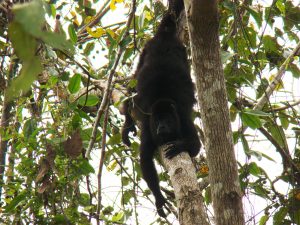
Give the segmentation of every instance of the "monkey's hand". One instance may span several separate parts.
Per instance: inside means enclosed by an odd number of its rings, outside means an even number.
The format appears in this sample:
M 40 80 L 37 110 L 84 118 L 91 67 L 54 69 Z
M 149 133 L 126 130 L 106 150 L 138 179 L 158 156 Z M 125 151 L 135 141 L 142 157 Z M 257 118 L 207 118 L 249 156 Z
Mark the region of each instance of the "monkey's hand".
M 135 136 L 137 135 L 137 131 L 135 126 L 134 123 L 132 123 L 129 125 L 127 125 L 126 122 L 123 128 L 121 133 L 122 137 L 122 139 L 123 143 L 127 145 L 128 146 L 132 145 L 131 144 L 130 139 L 129 141 L 129 136 L 128 136 L 130 132 L 133 132 L 134 137 Z
M 156 199 L 155 206 L 156 204 L 157 211 L 159 215 L 160 216 L 165 218 L 166 216 L 166 215 L 163 209 L 167 206 L 166 205 L 167 202 L 163 196 L 160 196 L 162 197 Z
M 184 151 L 188 151 L 185 149 L 184 148 L 183 143 L 180 141 L 173 141 L 175 142 L 170 142 L 166 143 L 166 148 L 164 148 L 165 156 L 167 159 L 171 159 L 180 153 Z

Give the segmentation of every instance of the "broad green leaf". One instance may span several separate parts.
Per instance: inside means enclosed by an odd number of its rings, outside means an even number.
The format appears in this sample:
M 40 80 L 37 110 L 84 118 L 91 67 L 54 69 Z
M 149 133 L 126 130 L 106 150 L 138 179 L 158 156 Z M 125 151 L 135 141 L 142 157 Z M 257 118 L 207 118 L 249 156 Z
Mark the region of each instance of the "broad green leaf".
M 285 130 L 289 127 L 289 121 L 287 115 L 284 113 L 280 112 L 278 113 L 280 121 L 280 122 L 282 126 Z
M 280 11 L 282 14 L 283 15 L 285 15 L 285 2 L 284 4 L 282 0 L 277 0 L 276 2 L 276 6 Z
M 269 220 L 269 216 L 267 215 L 265 215 L 261 217 L 259 223 L 259 225 L 266 225 L 267 221 Z
M 80 196 L 78 200 L 79 200 L 79 204 L 82 206 L 89 206 L 90 204 L 90 198 L 89 194 L 85 193 L 80 193 Z
M 36 121 L 35 119 L 28 119 L 25 123 L 23 129 L 23 133 L 25 138 L 27 139 L 31 138 L 30 137 L 36 129 L 37 126 Z
M 84 160 L 79 161 L 77 165 L 78 167 L 78 171 L 80 175 L 85 175 L 85 176 L 90 174 L 91 173 L 95 173 L 95 170 L 94 169 L 87 160 L 83 159 Z
M 18 205 L 25 201 L 27 194 L 27 193 L 25 190 L 23 191 L 15 197 L 13 199 L 4 209 L 5 213 L 8 213 L 15 209 Z
M 227 51 L 221 51 L 221 60 L 223 64 L 227 62 L 228 60 L 232 58 L 234 54 Z
M 299 66 L 295 65 L 294 63 L 290 63 L 288 66 L 287 70 L 291 72 L 293 76 L 293 77 L 298 78 L 300 78 L 300 71 Z M 297 57 L 299 56 L 295 57 L 295 61 L 299 61 L 299 57 Z
M 99 100 L 99 98 L 97 96 L 93 95 L 88 95 L 87 99 L 85 94 L 84 96 L 81 96 L 78 101 L 78 104 L 84 106 L 94 106 L 98 104 Z
M 78 39 L 75 29 L 73 24 L 70 24 L 68 27 L 68 32 L 71 40 L 73 44 L 77 44 L 76 43 Z
M 137 84 L 137 80 L 135 79 L 131 79 L 128 84 L 128 85 L 130 88 L 134 88 Z
M 74 52 L 74 47 L 71 43 L 71 42 L 66 40 L 66 38 L 64 34 L 60 34 L 49 32 L 43 32 L 39 34 L 41 35 L 37 35 L 37 37 L 42 39 L 45 43 L 53 47 L 63 51 L 67 51 L 68 53 L 73 54 Z
M 24 31 L 20 24 L 14 22 L 9 25 L 8 30 L 9 37 L 17 54 L 22 60 L 27 61 L 31 59 L 35 54 L 37 44 L 35 38 Z
M 266 52 L 275 52 L 279 49 L 278 48 L 277 49 L 278 45 L 275 39 L 275 38 L 272 37 L 268 35 L 267 35 L 263 37 L 263 42 L 265 49 Z
M 271 114 L 263 112 L 264 111 L 254 110 L 247 110 L 243 111 L 243 113 L 256 116 L 261 117 L 271 117 Z
M 285 135 L 282 127 L 276 125 L 270 124 L 268 124 L 267 127 L 268 131 L 270 132 L 272 136 L 282 148 L 283 147 L 285 146 Z
M 42 1 L 38 0 L 35 0 L 28 3 L 14 5 L 13 11 L 15 16 L 15 23 L 19 24 L 26 33 L 36 38 L 41 39 L 47 44 L 55 48 L 69 52 L 73 54 L 74 50 L 74 46 L 69 42 L 66 39 L 65 35 L 49 32 L 43 30 L 43 26 L 45 22 L 45 11 L 43 7 Z
M 241 138 L 241 140 L 245 154 L 248 156 L 250 156 L 249 151 L 250 153 L 250 150 L 248 142 L 244 135 L 242 133 Z
M 122 197 L 122 204 L 126 205 L 126 204 L 130 203 L 130 201 L 134 196 L 134 195 L 132 191 L 133 190 L 125 190 Z
M 87 43 L 86 47 L 84 49 L 84 55 L 89 56 L 91 52 L 94 48 L 95 47 L 95 43 L 94 42 L 90 42 L 88 43 Z
M 260 13 L 249 7 L 247 7 L 247 9 L 250 14 L 254 19 L 258 26 L 259 27 L 263 26 L 262 25 L 262 13 Z
M 244 125 L 249 127 L 253 129 L 256 129 L 262 126 L 262 124 L 258 116 L 249 114 L 247 113 L 242 112 L 241 114 L 240 112 L 240 115 L 242 122 Z
M 274 215 L 273 220 L 273 224 L 276 225 L 282 225 L 283 223 L 283 221 L 287 214 L 288 210 L 286 207 L 281 207 Z
M 124 213 L 125 212 L 121 211 L 119 212 L 113 216 L 111 220 L 113 221 L 111 222 L 122 222 L 122 221 L 124 218 Z
M 43 6 L 42 1 L 38 0 L 33 0 L 33 1 L 26 3 L 14 5 L 13 10 L 15 17 L 15 21 L 22 25 L 22 26 L 26 32 L 31 34 L 34 36 L 42 31 L 42 26 L 44 25 L 45 19 L 45 12 Z
M 251 162 L 249 165 L 249 170 L 250 174 L 255 175 L 253 176 L 259 177 L 260 174 L 261 176 L 261 168 L 259 168 L 255 162 Z
M 115 145 L 120 143 L 121 141 L 121 135 L 122 134 L 118 133 L 116 134 L 111 137 L 110 138 L 107 142 L 107 145 Z
M 75 74 L 74 76 L 70 78 L 70 81 L 68 86 L 68 90 L 69 90 L 71 94 L 73 94 L 79 91 L 80 89 L 81 78 L 80 74 Z
M 35 57 L 30 60 L 32 61 L 27 61 L 23 63 L 21 72 L 20 76 L 13 80 L 11 84 L 8 88 L 7 90 L 8 96 L 12 99 L 17 96 L 21 93 L 26 93 L 29 89 L 31 85 L 36 78 L 38 74 L 42 73 L 42 67 L 40 59 L 36 57 Z

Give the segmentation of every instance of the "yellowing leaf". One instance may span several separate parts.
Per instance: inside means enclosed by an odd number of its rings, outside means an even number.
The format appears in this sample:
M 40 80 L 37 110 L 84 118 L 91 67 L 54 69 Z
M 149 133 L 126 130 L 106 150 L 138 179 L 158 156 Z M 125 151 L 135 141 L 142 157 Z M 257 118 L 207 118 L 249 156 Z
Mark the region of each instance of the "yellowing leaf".
M 113 38 L 117 36 L 116 35 L 115 32 L 108 28 L 107 30 L 106 28 L 106 32 Z
M 113 11 L 116 9 L 115 0 L 112 0 L 110 4 L 110 8 L 112 12 Z
M 283 88 L 284 88 L 284 86 L 282 81 L 281 79 L 277 85 L 276 84 L 275 90 L 277 91 Z M 269 78 L 269 81 L 272 82 L 275 78 L 274 74 L 273 76 L 272 74 Z
M 87 16 L 84 21 L 84 24 L 86 24 L 90 23 L 93 19 L 93 17 L 89 16 Z
M 113 171 L 116 167 L 118 165 L 116 160 L 112 160 L 114 161 L 111 161 L 109 165 L 107 167 L 108 172 L 109 171 Z
M 73 21 L 73 23 L 77 25 L 78 26 L 80 26 L 80 24 L 78 20 L 78 19 L 75 18 Z
M 153 17 L 151 14 L 151 12 L 147 11 L 145 13 L 145 18 L 150 21 Z
M 76 12 L 72 11 L 70 12 L 73 17 L 76 17 Z
M 110 4 L 110 8 L 113 12 L 116 8 L 116 3 L 121 3 L 125 1 L 123 0 L 111 0 Z
M 87 27 L 86 29 L 87 31 L 92 37 L 97 38 L 101 37 L 104 33 L 105 35 L 105 30 L 102 28 L 96 28 L 96 30 L 92 30 L 91 28 Z

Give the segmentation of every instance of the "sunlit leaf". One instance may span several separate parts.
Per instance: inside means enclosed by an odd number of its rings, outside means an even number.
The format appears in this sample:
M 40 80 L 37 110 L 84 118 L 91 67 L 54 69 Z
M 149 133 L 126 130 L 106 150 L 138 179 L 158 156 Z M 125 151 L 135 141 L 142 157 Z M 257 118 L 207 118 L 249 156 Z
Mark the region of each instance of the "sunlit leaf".
M 255 162 L 251 162 L 249 165 L 249 170 L 250 174 L 254 175 L 255 176 L 259 177 L 260 174 L 261 176 L 261 168 L 259 168 Z
M 80 74 L 76 74 L 71 78 L 70 79 L 68 87 L 68 91 L 69 90 L 71 94 L 73 94 L 79 91 L 80 90 L 81 76 Z
M 14 22 L 9 25 L 8 32 L 10 39 L 17 54 L 22 60 L 29 60 L 34 56 L 36 49 L 37 44 L 35 38 L 24 31 L 20 24 Z
M 276 225 L 282 225 L 283 223 L 283 221 L 287 214 L 288 210 L 286 207 L 281 207 L 274 215 L 273 220 L 273 224 Z
M 88 95 L 87 99 L 85 95 L 80 97 L 78 103 L 80 104 L 78 105 L 87 106 L 94 106 L 98 104 L 99 100 L 99 98 L 97 96 L 93 95 Z
M 263 215 L 265 216 L 262 216 L 259 222 L 259 225 L 266 225 L 266 224 L 270 217 L 267 215 Z
M 247 113 L 242 112 L 241 114 L 240 112 L 240 116 L 242 121 L 244 125 L 249 127 L 253 129 L 256 129 L 262 126 L 262 124 L 258 116 L 249 114 Z
M 90 29 L 92 28 L 87 27 L 86 29 L 89 34 L 93 37 L 96 38 L 100 38 L 98 37 L 104 36 L 102 35 L 106 33 L 106 31 L 102 28 L 97 28 L 94 30 Z
M 74 45 L 77 41 L 78 40 L 76 32 L 74 28 L 74 25 L 72 24 L 71 23 L 68 27 L 68 32 L 71 40 Z
M 36 57 L 32 57 L 31 61 L 27 61 L 23 63 L 21 73 L 17 78 L 13 80 L 11 84 L 7 90 L 8 95 L 11 99 L 17 96 L 21 93 L 26 93 L 29 89 L 32 83 L 37 77 L 38 74 L 42 72 L 42 67 L 40 59 Z
M 16 207 L 25 201 L 27 195 L 27 191 L 23 190 L 25 191 L 23 191 L 15 197 L 13 199 L 4 209 L 5 213 L 8 213 L 15 209 Z

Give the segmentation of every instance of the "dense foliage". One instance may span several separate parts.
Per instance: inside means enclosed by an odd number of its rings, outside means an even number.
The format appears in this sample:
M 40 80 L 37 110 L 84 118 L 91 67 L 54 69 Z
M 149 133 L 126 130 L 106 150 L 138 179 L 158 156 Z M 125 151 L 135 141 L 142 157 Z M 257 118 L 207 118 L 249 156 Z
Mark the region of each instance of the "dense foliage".
M 1 112 L 0 145 L 0 224 L 90 224 L 96 221 L 103 221 L 107 224 L 137 224 L 166 223 L 173 224 L 174 215 L 164 220 L 155 215 L 153 199 L 142 180 L 138 160 L 138 138 L 133 138 L 132 148 L 128 149 L 121 143 L 120 130 L 123 118 L 118 111 L 124 98 L 122 94 L 127 86 L 134 86 L 137 82 L 129 79 L 134 70 L 134 63 L 146 40 L 151 37 L 166 6 L 160 1 L 137 1 L 124 0 L 34 1 L 17 3 L 8 0 L 0 3 L 0 108 Z M 231 116 L 239 168 L 240 181 L 245 198 L 246 224 L 300 224 L 300 107 L 300 67 L 299 63 L 300 49 L 300 6 L 290 0 L 256 1 L 249 0 L 239 1 L 221 0 L 219 4 L 220 16 L 220 40 Z M 204 149 L 197 162 L 199 182 L 209 173 L 205 160 Z M 166 173 L 162 172 L 160 176 L 166 196 L 174 202 L 171 186 Z M 209 186 L 203 185 L 203 191 L 208 210 L 211 204 Z M 268 85 L 274 80 L 278 80 L 269 98 L 264 98 Z M 194 113 L 200 129 L 202 123 L 198 113 Z M 267 103 L 259 105 L 265 99 Z

